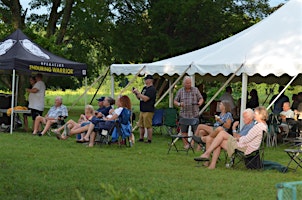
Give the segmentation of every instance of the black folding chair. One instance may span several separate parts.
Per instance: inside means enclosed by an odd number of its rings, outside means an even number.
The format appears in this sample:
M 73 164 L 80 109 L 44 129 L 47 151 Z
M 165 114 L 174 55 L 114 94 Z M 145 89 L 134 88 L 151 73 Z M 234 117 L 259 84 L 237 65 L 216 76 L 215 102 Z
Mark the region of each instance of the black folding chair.
M 250 154 L 249 155 L 245 155 L 244 152 L 240 151 L 236 149 L 234 154 L 232 155 L 230 163 L 227 163 L 226 167 L 231 167 L 236 168 L 241 165 L 239 165 L 239 164 L 244 162 L 244 166 L 248 169 L 263 169 L 264 152 L 265 148 L 265 141 L 267 133 L 263 131 L 261 143 L 259 149 L 258 149 Z
M 300 147 L 296 149 L 286 149 L 283 151 L 287 153 L 287 154 L 290 158 L 290 160 L 287 165 L 287 169 L 294 169 L 292 170 L 296 171 L 298 167 L 302 168 L 302 140 L 298 140 L 295 142 L 301 142 L 296 145 Z M 291 163 L 295 163 L 296 166 L 293 168 L 290 167 Z
M 182 151 L 178 149 L 176 145 L 177 140 L 182 139 L 186 140 L 189 146 L 187 149 L 183 149 L 183 151 L 186 151 L 188 156 L 188 153 L 190 149 L 195 153 L 191 141 L 192 143 L 192 138 L 193 134 L 191 135 L 189 135 L 190 129 L 187 136 L 182 135 L 182 134 L 180 130 L 178 134 L 171 135 L 171 142 L 169 146 L 168 155 L 170 151 L 173 146 L 177 152 Z M 193 130 L 193 126 L 197 126 L 199 123 L 199 119 L 197 118 L 181 118 L 179 121 L 179 126 L 184 125 L 190 126 L 191 128 L 191 130 Z

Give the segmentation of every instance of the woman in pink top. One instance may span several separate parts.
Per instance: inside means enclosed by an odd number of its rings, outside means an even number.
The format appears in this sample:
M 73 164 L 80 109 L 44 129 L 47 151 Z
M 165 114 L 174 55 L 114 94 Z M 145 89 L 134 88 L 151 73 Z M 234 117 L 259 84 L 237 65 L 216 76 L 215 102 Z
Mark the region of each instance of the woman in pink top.
M 196 160 L 204 161 L 208 161 L 212 152 L 213 152 L 212 159 L 210 164 L 208 168 L 213 170 L 216 166 L 216 163 L 218 159 L 221 149 L 222 148 L 226 150 L 230 157 L 234 152 L 236 148 L 241 151 L 246 155 L 248 155 L 259 148 L 262 140 L 263 131 L 267 131 L 267 126 L 266 121 L 268 117 L 268 113 L 265 107 L 261 107 L 255 108 L 255 119 L 257 122 L 257 124 L 253 126 L 253 128 L 249 131 L 247 135 L 239 138 L 235 138 L 226 132 L 224 131 L 219 132 L 219 133 L 213 141 L 213 142 L 207 150 L 200 157 L 195 159 Z

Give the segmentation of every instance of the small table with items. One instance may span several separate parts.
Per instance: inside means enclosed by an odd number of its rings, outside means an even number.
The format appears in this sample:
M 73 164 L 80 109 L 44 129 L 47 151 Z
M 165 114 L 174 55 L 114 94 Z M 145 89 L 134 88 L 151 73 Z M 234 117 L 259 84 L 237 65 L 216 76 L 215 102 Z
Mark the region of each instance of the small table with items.
M 0 109 L 0 119 L 3 119 L 1 120 L 0 120 L 1 124 L 1 128 L 5 128 L 9 127 L 10 123 L 10 116 L 7 115 L 7 110 L 9 109 Z M 24 124 L 24 122 L 23 115 L 19 116 L 18 114 L 31 114 L 31 110 L 15 110 L 13 111 L 16 116 L 14 116 L 14 123 L 13 121 L 14 127 L 12 128 L 16 128 L 16 123 L 17 121 L 15 120 L 21 120 L 22 124 Z

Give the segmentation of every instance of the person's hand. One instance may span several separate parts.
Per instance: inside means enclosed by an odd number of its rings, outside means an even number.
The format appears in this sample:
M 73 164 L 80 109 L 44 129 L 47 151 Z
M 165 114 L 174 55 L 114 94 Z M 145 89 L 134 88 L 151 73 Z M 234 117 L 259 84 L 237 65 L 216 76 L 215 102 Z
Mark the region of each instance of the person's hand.
M 139 93 L 138 89 L 134 88 L 133 88 L 132 92 L 136 95 Z

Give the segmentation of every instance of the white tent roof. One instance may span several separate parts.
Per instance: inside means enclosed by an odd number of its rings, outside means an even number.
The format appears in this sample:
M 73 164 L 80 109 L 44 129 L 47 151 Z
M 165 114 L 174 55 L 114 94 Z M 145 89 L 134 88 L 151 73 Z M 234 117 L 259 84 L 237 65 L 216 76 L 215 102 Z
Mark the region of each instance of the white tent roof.
M 158 74 L 162 76 L 166 74 L 170 76 L 183 73 L 187 67 L 191 67 L 186 73 L 190 75 L 197 74 L 204 75 L 209 74 L 213 76 L 220 74 L 227 76 L 235 72 L 238 67 L 244 63 L 244 67 L 237 74 L 245 73 L 249 76 L 257 75 L 265 76 L 272 74 L 278 77 L 285 74 L 286 77 L 293 76 L 302 72 L 302 0 L 291 0 L 272 14 L 260 22 L 241 32 L 229 38 L 204 48 L 178 56 L 156 62 L 145 64 L 115 64 L 111 65 L 111 74 L 136 74 L 145 65 L 145 69 L 141 71 L 141 74 Z

